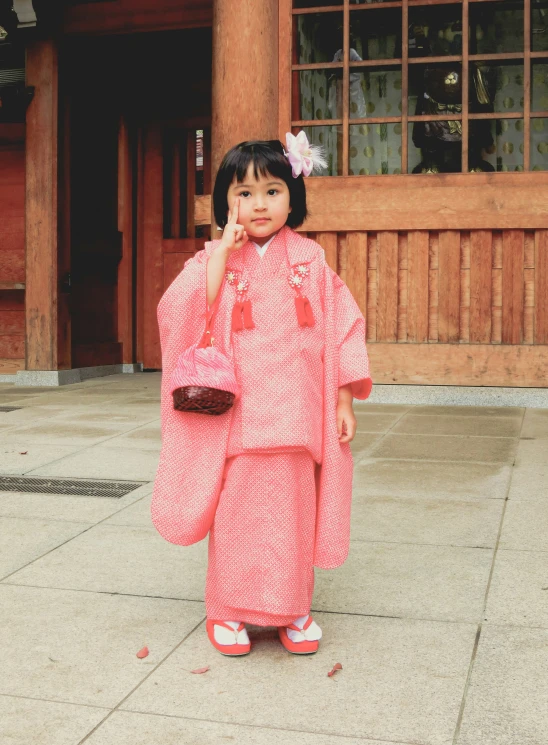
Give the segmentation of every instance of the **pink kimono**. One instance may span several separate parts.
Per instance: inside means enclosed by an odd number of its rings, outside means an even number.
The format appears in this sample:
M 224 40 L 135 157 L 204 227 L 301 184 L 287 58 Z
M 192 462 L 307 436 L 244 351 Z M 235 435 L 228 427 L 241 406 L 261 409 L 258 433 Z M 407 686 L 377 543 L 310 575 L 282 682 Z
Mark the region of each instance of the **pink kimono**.
M 162 536 L 174 544 L 189 545 L 209 536 L 205 607 L 208 618 L 241 621 L 264 626 L 285 625 L 310 611 L 314 582 L 314 566 L 326 569 L 339 567 L 348 556 L 353 462 L 349 444 L 340 444 L 335 421 L 339 387 L 351 383 L 354 397 L 364 400 L 372 390 L 365 341 L 365 320 L 346 285 L 327 264 L 320 245 L 284 226 L 260 258 L 252 242 L 230 256 L 226 269 L 240 272 L 248 281 L 254 327 L 232 331 L 232 310 L 236 301 L 235 289 L 224 280 L 213 330 L 215 345 L 233 359 L 242 394 L 229 411 L 218 417 L 174 411 L 168 383 L 180 352 L 200 339 L 205 326 L 207 261 L 218 241 L 211 242 L 189 262 L 161 299 L 158 310 L 163 362 L 162 405 L 162 448 L 151 508 L 153 523 Z M 315 319 L 312 326 L 300 326 L 295 305 L 296 290 L 288 282 L 293 266 L 306 265 L 309 271 L 302 284 L 302 294 L 308 298 Z

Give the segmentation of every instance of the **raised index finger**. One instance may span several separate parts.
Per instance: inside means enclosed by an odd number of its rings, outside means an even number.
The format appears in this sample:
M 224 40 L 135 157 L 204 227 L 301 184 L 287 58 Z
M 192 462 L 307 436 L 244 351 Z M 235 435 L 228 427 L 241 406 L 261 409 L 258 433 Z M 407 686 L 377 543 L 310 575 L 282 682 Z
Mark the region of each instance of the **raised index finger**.
M 235 224 L 238 222 L 239 208 L 239 198 L 236 198 L 234 202 L 233 208 L 230 214 L 228 221 L 229 224 Z

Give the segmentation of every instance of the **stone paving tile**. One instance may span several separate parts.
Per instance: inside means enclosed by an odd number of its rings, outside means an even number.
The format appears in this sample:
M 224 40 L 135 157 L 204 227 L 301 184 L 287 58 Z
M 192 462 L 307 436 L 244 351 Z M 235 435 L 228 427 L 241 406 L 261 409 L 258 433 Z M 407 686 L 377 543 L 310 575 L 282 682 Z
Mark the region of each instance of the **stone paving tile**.
M 14 441 L 10 440 L 0 442 L 0 474 L 21 475 L 50 463 L 56 462 L 78 452 L 78 448 L 58 445 L 45 445 L 39 442 L 34 443 Z M 58 466 L 57 472 L 63 474 L 63 466 Z
M 156 474 L 159 456 L 157 452 L 134 448 L 111 448 L 106 444 L 103 448 L 99 445 L 87 448 L 65 458 L 60 462 L 54 462 L 49 465 L 36 468 L 32 471 L 32 475 L 43 477 L 52 477 L 113 479 L 147 481 L 153 481 Z
M 350 445 L 351 450 L 355 464 L 361 460 L 370 450 L 374 445 L 381 441 L 382 435 L 381 433 L 362 433 L 355 434 L 355 436 Z
M 379 458 L 404 459 L 428 459 L 434 461 L 447 461 L 460 462 L 464 461 L 481 462 L 513 462 L 518 441 L 508 438 L 484 437 L 470 437 L 387 434 L 379 445 L 371 450 L 370 455 Z
M 83 522 L 53 521 L 38 519 L 10 517 L 0 517 L 0 534 L 2 538 L 0 545 L 0 578 L 5 577 L 9 574 L 32 562 L 87 529 L 90 525 Z
M 316 614 L 324 635 L 318 653 L 303 657 L 288 654 L 280 644 L 275 630 L 249 627 L 253 648 L 251 654 L 236 660 L 223 657 L 209 643 L 202 625 L 120 706 L 125 711 L 134 711 L 312 732 L 429 745 L 448 745 L 454 732 L 476 631 L 476 626 L 327 614 Z M 210 664 L 210 672 L 190 677 L 187 670 Z M 326 675 L 336 661 L 344 666 L 338 677 L 330 678 Z
M 493 550 L 446 546 L 433 546 L 387 543 L 369 543 L 352 541 L 348 559 L 341 567 L 331 570 L 315 569 L 316 580 L 312 606 L 315 610 L 370 615 L 473 623 L 481 620 L 487 583 L 493 555 Z
M 357 414 L 357 433 L 366 432 L 372 433 L 385 432 L 391 429 L 400 418 L 402 414 L 386 414 L 369 413 L 365 414 Z
M 61 702 L 114 708 L 170 652 L 180 643 L 205 616 L 203 604 L 172 600 L 14 586 L 0 583 L 0 624 L 4 640 L 9 640 L 9 654 L 3 655 L 0 694 Z M 150 656 L 139 660 L 135 654 L 146 644 L 149 648 Z
M 548 410 L 544 410 L 528 409 L 525 414 L 521 434 L 521 438 L 548 439 Z
M 0 719 L 2 723 L 2 745 L 77 745 L 110 711 L 106 708 L 93 707 L 6 696 L 0 696 Z
M 230 742 L 239 745 L 402 745 L 402 741 L 395 743 L 368 739 L 338 736 L 334 734 L 324 736 L 306 732 L 299 732 L 282 728 L 278 729 L 203 721 L 158 715 L 136 713 L 117 710 L 86 740 L 86 745 L 165 745 L 225 745 Z
M 11 575 L 7 582 L 13 584 L 133 595 L 203 601 L 207 563 L 207 539 L 188 547 L 173 545 L 164 540 L 153 527 L 146 528 L 116 525 L 102 523 L 93 527 L 78 537 L 22 570 Z
M 548 629 L 548 553 L 541 552 L 498 550 L 484 619 L 490 623 L 501 625 L 506 624 L 518 626 L 534 626 Z
M 443 416 L 436 416 L 416 415 L 409 413 L 400 420 L 394 428 L 394 433 L 411 434 L 479 436 L 496 437 L 518 437 L 521 429 L 521 417 L 501 417 Z
M 418 499 L 408 498 L 404 500 L 398 497 L 367 496 L 355 495 L 352 504 L 352 540 L 478 547 L 494 547 L 497 537 L 504 504 L 503 500 L 461 501 L 450 499 Z
M 457 406 L 413 406 L 412 411 L 413 415 L 434 415 L 446 417 L 449 416 L 466 416 L 490 418 L 495 417 L 514 417 L 520 419 L 523 417 L 524 409 L 517 407 Z
M 120 435 L 109 440 L 109 447 L 136 448 L 140 448 L 148 450 L 159 450 L 161 446 L 161 434 L 159 420 L 157 423 L 149 424 L 134 429 L 129 432 Z
M 506 508 L 502 531 L 499 546 L 503 549 L 508 549 L 532 551 L 548 551 L 548 502 L 509 501 Z
M 354 488 L 357 493 L 374 496 L 393 496 L 401 499 L 426 497 L 431 498 L 464 499 L 505 499 L 512 472 L 510 465 L 499 464 L 445 463 L 441 467 L 439 462 L 385 460 L 365 458 L 354 469 Z
M 548 501 L 548 459 L 543 459 L 536 463 L 533 463 L 527 466 L 517 467 L 513 469 L 511 485 L 509 493 L 509 500 L 514 501 Z
M 520 440 L 518 446 L 515 464 L 518 468 L 527 466 L 534 467 L 538 466 L 539 464 L 544 466 L 548 465 L 548 443 L 544 440 L 540 439 L 538 440 Z
M 153 525 L 151 519 L 151 503 L 153 486 L 151 483 L 150 488 L 151 493 L 124 509 L 118 511 L 103 522 L 107 525 L 122 525 L 149 528 Z
M 46 442 L 50 445 L 70 445 L 81 446 L 92 445 L 107 439 L 112 438 L 121 433 L 120 427 L 112 426 L 90 426 L 84 423 L 79 423 L 75 425 L 68 421 L 53 421 L 49 420 L 32 425 L 24 425 L 0 436 L 0 445 L 12 438 L 24 443 L 37 443 Z
M 483 625 L 467 697 L 461 729 L 456 745 L 544 745 L 548 740 L 548 630 L 502 627 Z
M 147 483 L 124 496 L 119 498 L 88 497 L 80 496 L 70 496 L 59 494 L 8 492 L 0 492 L 0 516 L 8 517 L 35 518 L 49 520 L 72 521 L 83 522 L 93 524 L 119 512 L 124 512 L 125 507 L 139 501 L 153 490 L 153 483 Z M 148 507 L 149 527 L 150 525 L 150 507 Z

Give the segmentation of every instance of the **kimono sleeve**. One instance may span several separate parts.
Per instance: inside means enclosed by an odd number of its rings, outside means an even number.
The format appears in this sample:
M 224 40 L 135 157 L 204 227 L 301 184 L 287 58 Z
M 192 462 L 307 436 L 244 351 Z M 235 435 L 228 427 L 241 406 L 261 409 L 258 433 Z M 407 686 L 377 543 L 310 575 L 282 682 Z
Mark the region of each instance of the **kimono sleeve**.
M 335 330 L 339 361 L 339 371 L 338 386 L 341 387 L 351 383 L 353 398 L 365 400 L 369 395 L 372 387 L 366 343 L 366 332 L 365 319 L 350 291 L 344 282 L 333 270 L 328 269 L 333 283 L 335 307 Z

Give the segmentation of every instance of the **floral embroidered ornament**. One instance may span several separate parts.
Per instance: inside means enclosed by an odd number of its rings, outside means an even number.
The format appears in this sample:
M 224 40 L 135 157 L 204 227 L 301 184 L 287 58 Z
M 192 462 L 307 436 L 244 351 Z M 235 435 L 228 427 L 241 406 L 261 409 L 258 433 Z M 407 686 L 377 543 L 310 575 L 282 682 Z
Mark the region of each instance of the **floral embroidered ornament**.
M 250 300 L 246 297 L 249 287 L 249 282 L 241 276 L 239 272 L 231 270 L 225 273 L 225 278 L 228 284 L 235 287 L 237 299 L 232 311 L 232 330 L 236 331 L 244 329 L 251 329 L 255 328 L 252 317 L 251 304 Z
M 319 146 L 310 144 L 304 131 L 302 129 L 296 136 L 289 132 L 286 135 L 286 147 L 285 154 L 291 164 L 293 176 L 296 178 L 301 174 L 306 177 L 310 176 L 313 171 L 319 172 L 324 169 L 327 168 L 328 164 L 324 156 L 323 149 Z
M 294 288 L 297 294 L 295 300 L 298 322 L 301 327 L 313 327 L 315 322 L 312 308 L 307 297 L 301 294 L 301 290 L 304 283 L 304 279 L 308 276 L 310 271 L 308 265 L 304 264 L 300 264 L 292 268 L 292 272 L 288 278 L 290 286 Z

